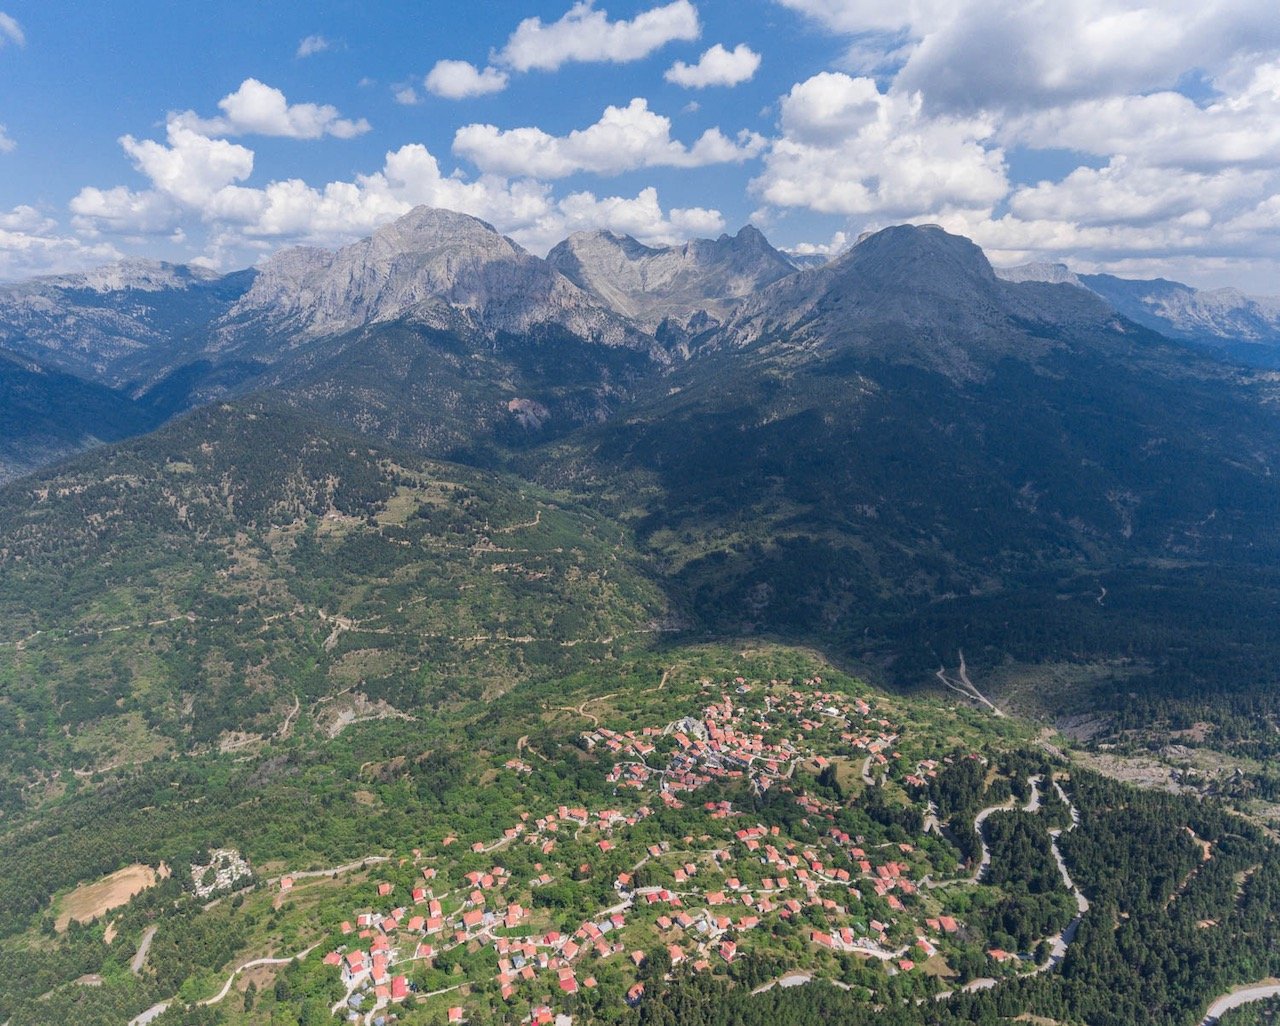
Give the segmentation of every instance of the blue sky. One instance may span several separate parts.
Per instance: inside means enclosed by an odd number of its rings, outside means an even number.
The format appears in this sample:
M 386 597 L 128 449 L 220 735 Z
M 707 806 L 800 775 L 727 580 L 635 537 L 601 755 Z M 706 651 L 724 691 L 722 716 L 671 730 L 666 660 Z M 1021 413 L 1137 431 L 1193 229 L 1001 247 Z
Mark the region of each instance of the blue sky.
M 133 3 L 0 2 L 0 278 L 71 269 L 129 254 L 200 261 L 227 268 L 251 263 L 285 244 L 341 245 L 420 202 L 466 209 L 540 253 L 571 230 L 605 226 L 657 244 L 755 223 L 786 248 L 837 250 L 863 230 L 901 221 L 935 221 L 978 240 L 997 263 L 1061 258 L 1075 267 L 1280 293 L 1280 25 L 1271 2 L 1092 0 L 600 0 L 596 3 Z

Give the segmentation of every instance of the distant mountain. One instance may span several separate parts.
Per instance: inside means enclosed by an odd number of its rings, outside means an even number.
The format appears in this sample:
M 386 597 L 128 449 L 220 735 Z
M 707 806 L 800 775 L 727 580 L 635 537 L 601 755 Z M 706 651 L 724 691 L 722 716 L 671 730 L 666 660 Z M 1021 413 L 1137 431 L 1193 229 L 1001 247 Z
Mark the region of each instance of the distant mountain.
M 63 457 L 105 442 L 147 432 L 159 422 L 153 412 L 121 393 L 39 365 L 28 358 L 0 351 L 0 483 Z
M 1080 279 L 1065 263 L 1033 262 L 1015 266 L 994 269 L 998 278 L 1014 282 L 1038 282 L 1050 284 L 1069 284 L 1083 287 Z
M 1133 281 L 1104 274 L 1081 276 L 1081 283 L 1111 303 L 1124 316 L 1170 337 L 1212 347 L 1251 364 L 1280 368 L 1280 296 L 1263 297 L 1249 296 L 1236 289 L 1203 290 L 1168 280 Z
M 290 249 L 277 254 L 261 266 L 252 287 L 220 323 L 216 350 L 263 353 L 261 338 L 282 340 L 286 350 L 312 339 L 407 317 L 432 329 L 487 334 L 528 332 L 552 323 L 590 342 L 647 348 L 648 340 L 544 261 L 531 255 L 479 218 L 422 206 L 374 232 L 371 237 L 334 252 L 312 249 Z
M 1280 368 L 1280 296 L 1251 296 L 1232 288 L 1204 290 L 1166 279 L 1142 280 L 1126 279 L 1107 274 L 1077 275 L 1064 264 L 1032 263 L 996 270 L 997 276 L 1010 281 L 1072 284 L 1094 292 L 1125 317 L 1170 338 L 1210 348 L 1229 359 L 1253 366 Z
M 140 391 L 167 372 L 198 357 L 211 325 L 227 312 L 251 284 L 252 270 L 224 276 L 200 267 L 136 260 L 110 265 L 88 273 L 44 278 L 0 286 L 0 347 L 112 387 L 132 387 Z
M 788 251 L 784 254 L 795 269 L 804 270 L 820 267 L 834 259 L 830 254 L 804 254 Z
M 723 320 L 736 305 L 762 287 L 796 272 L 796 267 L 752 226 L 746 226 L 733 236 L 721 235 L 717 240 L 699 239 L 675 246 L 649 247 L 628 236 L 603 231 L 577 232 L 551 250 L 547 262 L 619 314 L 654 332 L 666 321 L 676 327 L 703 330 Z

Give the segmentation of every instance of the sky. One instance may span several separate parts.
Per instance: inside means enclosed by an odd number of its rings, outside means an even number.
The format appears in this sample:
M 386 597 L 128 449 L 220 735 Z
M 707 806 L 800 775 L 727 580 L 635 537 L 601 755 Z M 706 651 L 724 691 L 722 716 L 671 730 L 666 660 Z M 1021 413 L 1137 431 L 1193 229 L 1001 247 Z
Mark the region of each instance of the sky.
M 1063 260 L 1075 269 L 1280 294 L 1280 20 L 1274 0 L 605 0 L 458 3 L 103 0 L 0 0 L 0 280 L 69 271 L 136 256 L 201 263 L 224 270 L 252 265 L 284 245 L 344 245 L 421 203 L 474 213 L 539 255 L 571 232 L 604 227 L 658 246 L 756 224 L 778 247 L 802 253 L 837 253 L 863 232 L 902 222 L 935 223 L 976 240 L 996 265 Z

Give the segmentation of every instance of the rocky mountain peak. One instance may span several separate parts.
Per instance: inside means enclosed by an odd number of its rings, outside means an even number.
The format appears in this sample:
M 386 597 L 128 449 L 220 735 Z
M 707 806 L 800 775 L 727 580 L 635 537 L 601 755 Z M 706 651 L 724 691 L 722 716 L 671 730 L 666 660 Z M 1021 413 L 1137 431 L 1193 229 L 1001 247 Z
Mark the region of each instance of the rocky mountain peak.
M 30 290 L 34 287 L 48 289 L 81 290 L 102 293 L 130 290 L 149 292 L 186 289 L 198 284 L 216 281 L 222 276 L 216 271 L 197 265 L 176 264 L 164 261 L 131 258 L 122 260 L 83 272 L 39 278 L 27 285 L 14 288 Z
M 1081 288 L 1070 295 L 1040 294 L 1043 286 L 1000 281 L 982 250 L 969 239 L 949 233 L 935 225 L 899 225 L 863 236 L 853 248 L 825 265 L 781 280 L 750 298 L 732 320 L 721 339 L 735 346 L 748 346 L 777 337 L 860 353 L 871 359 L 920 365 L 957 380 L 985 378 L 995 361 L 1012 354 L 1028 355 L 1069 334 L 1102 331 L 1115 317 L 1103 303 Z
M 735 235 L 722 234 L 718 239 L 697 239 L 673 246 L 648 246 L 629 236 L 603 231 L 577 232 L 549 252 L 547 262 L 573 281 L 612 309 L 652 331 L 665 321 L 684 327 L 695 321 L 721 321 L 742 299 L 766 285 L 795 272 L 792 265 L 754 226 L 746 226 Z
M 950 234 L 937 225 L 897 225 L 868 235 L 830 265 L 837 274 L 855 274 L 869 284 L 878 284 L 898 292 L 906 288 L 949 292 L 966 285 L 985 289 L 994 285 L 997 279 L 994 271 L 982 249 L 966 237 Z
M 492 225 L 469 215 L 422 206 L 377 229 L 371 236 L 333 252 L 311 249 L 289 249 L 266 261 L 254 285 L 228 317 L 223 336 L 232 343 L 249 323 L 277 334 L 288 332 L 298 340 L 350 330 L 364 325 L 411 316 L 430 326 L 455 330 L 524 332 L 540 324 L 558 324 L 581 337 L 616 345 L 631 340 L 629 330 L 555 269 L 497 232 Z

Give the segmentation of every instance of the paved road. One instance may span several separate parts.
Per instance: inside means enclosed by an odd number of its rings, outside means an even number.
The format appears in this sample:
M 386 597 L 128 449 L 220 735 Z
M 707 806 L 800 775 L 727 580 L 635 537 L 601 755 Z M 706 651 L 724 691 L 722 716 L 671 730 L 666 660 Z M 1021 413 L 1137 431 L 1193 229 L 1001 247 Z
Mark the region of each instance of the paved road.
M 140 974 L 145 963 L 149 949 L 158 927 L 154 925 L 146 930 L 141 939 L 139 946 L 131 963 L 131 971 L 136 975 Z
M 1219 997 L 1210 1005 L 1200 1026 L 1211 1026 L 1219 1021 L 1222 1015 L 1228 1011 L 1248 1004 L 1280 996 L 1280 984 L 1256 984 Z
M 130 1021 L 128 1026 L 145 1026 L 152 1021 L 160 1016 L 168 1009 L 170 1002 L 166 1001 L 157 1004 L 148 1009 Z

